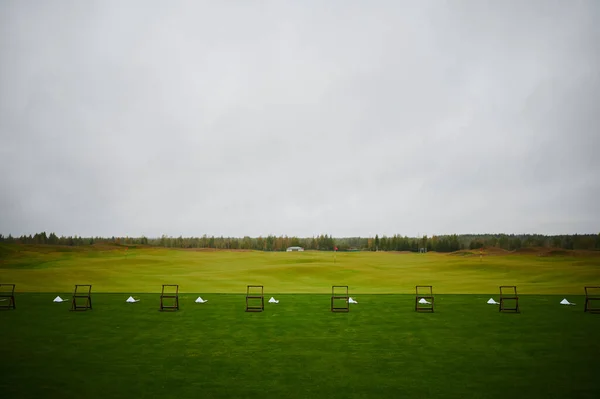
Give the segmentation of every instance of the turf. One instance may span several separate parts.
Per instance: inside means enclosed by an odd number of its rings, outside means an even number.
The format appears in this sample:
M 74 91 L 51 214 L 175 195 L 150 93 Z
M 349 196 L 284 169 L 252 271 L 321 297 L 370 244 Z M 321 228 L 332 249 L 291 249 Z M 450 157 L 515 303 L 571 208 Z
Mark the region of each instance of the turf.
M 330 313 L 328 295 L 276 295 L 280 304 L 267 304 L 264 313 L 244 313 L 244 295 L 204 294 L 209 303 L 194 304 L 195 295 L 182 295 L 180 312 L 166 313 L 158 311 L 159 295 L 139 294 L 140 302 L 133 304 L 124 303 L 129 294 L 95 294 L 93 311 L 70 313 L 68 303 L 52 303 L 55 293 L 17 295 L 17 311 L 0 312 L 3 344 L 0 348 L 0 392 L 11 398 L 221 398 L 527 398 L 596 398 L 600 396 L 600 387 L 597 383 L 600 316 L 582 312 L 582 297 L 569 297 L 579 306 L 561 306 L 557 296 L 522 296 L 520 314 L 499 314 L 497 306 L 486 305 L 487 295 L 437 295 L 435 314 L 414 313 L 414 295 L 357 295 L 358 304 L 345 314 Z
M 600 388 L 595 379 L 598 373 L 600 315 L 583 313 L 583 285 L 600 285 L 600 257 L 515 255 L 479 257 L 439 254 L 347 253 L 334 255 L 321 252 L 289 253 L 188 251 L 147 248 L 19 246 L 0 244 L 0 283 L 17 283 L 17 310 L 0 311 L 0 394 L 10 398 L 263 398 L 600 398 Z M 68 299 L 75 284 L 93 284 L 93 311 L 69 312 L 69 303 L 52 303 L 56 294 Z M 521 314 L 499 314 L 497 306 L 485 304 L 491 295 L 497 300 L 498 285 L 519 286 Z M 247 284 L 264 284 L 266 299 L 273 295 L 282 302 L 268 305 L 264 313 L 245 313 L 244 295 Z M 331 285 L 349 285 L 351 296 L 360 302 L 347 313 L 334 314 L 329 310 Z M 414 293 L 414 285 L 433 284 L 437 311 L 432 314 L 414 313 Z M 181 311 L 169 313 L 158 312 L 161 284 L 180 283 Z M 124 303 L 130 294 L 142 299 L 137 304 Z M 204 305 L 193 303 L 198 294 L 210 301 Z M 578 306 L 558 305 L 563 296 Z
M 600 285 L 600 256 L 544 256 L 527 255 L 489 256 L 480 260 L 478 256 L 457 256 L 436 253 L 420 254 L 377 253 L 367 252 L 333 254 L 329 252 L 280 253 L 176 250 L 151 248 L 78 247 L 23 246 L 0 244 L 0 269 L 2 282 L 16 283 L 19 292 L 45 292 L 70 291 L 75 284 L 93 284 L 95 292 L 159 292 L 162 284 L 179 284 L 182 292 L 244 293 L 247 284 L 258 284 L 273 292 L 290 293 L 329 293 L 332 285 L 349 285 L 352 292 L 385 294 L 413 293 L 415 285 L 434 285 L 434 292 L 451 294 L 476 293 L 496 294 L 500 285 L 517 285 L 521 294 L 583 294 L 584 285 Z

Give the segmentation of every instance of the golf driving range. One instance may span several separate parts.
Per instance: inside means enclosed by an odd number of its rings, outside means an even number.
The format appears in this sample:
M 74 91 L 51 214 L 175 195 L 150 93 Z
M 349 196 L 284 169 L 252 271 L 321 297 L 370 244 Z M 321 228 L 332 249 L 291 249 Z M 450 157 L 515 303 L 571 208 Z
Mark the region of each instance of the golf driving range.
M 506 398 L 599 398 L 600 389 L 595 379 L 598 369 L 600 315 L 584 311 L 584 287 L 600 283 L 600 256 L 576 253 L 560 256 L 512 253 L 481 257 L 467 254 L 339 252 L 335 261 L 331 252 L 186 251 L 154 248 L 90 247 L 73 248 L 0 244 L 0 283 L 15 283 L 15 309 L 0 312 L 3 343 L 0 347 L 0 390 L 9 398 L 195 398 L 361 398 L 365 397 Z M 75 284 L 91 284 L 92 309 L 70 312 Z M 519 312 L 500 312 L 497 304 L 501 286 L 517 286 Z M 416 285 L 431 286 L 435 307 L 434 312 L 415 312 Z M 247 285 L 264 286 L 264 311 L 246 312 Z M 178 311 L 160 311 L 163 284 L 178 284 Z M 348 312 L 331 312 L 333 286 L 348 286 Z M 576 305 L 561 305 L 563 299 Z M 53 302 L 59 295 L 65 302 Z

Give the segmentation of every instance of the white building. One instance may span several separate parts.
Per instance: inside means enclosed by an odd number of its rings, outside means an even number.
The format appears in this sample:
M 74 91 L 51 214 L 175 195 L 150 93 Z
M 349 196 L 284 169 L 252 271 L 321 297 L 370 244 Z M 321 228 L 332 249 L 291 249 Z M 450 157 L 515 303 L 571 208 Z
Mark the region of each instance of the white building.
M 304 251 L 304 248 L 295 246 L 296 247 L 288 247 L 286 251 L 288 252 L 299 251 Z

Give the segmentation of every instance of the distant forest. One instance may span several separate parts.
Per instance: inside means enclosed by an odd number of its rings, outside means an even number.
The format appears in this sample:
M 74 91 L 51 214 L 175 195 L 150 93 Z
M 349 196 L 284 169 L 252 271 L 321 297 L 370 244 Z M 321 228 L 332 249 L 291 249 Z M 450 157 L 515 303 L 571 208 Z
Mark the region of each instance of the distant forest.
M 418 252 L 422 247 L 428 251 L 451 252 L 463 249 L 478 249 L 484 247 L 494 247 L 509 250 L 531 247 L 541 247 L 577 250 L 600 250 L 600 234 L 582 234 L 549 236 L 532 234 L 518 235 L 496 234 L 468 235 L 449 235 L 414 237 L 408 237 L 399 235 L 389 236 L 332 238 L 331 234 L 305 238 L 283 236 L 249 237 L 217 237 L 205 235 L 201 237 L 173 237 L 164 235 L 159 238 L 135 237 L 96 237 L 58 236 L 54 233 L 43 232 L 32 235 L 17 237 L 0 235 L 0 242 L 26 244 L 79 246 L 100 243 L 120 245 L 142 245 L 171 248 L 196 248 L 237 249 L 271 251 L 283 251 L 292 246 L 299 246 L 309 250 L 333 251 L 336 247 L 338 251 L 407 251 Z

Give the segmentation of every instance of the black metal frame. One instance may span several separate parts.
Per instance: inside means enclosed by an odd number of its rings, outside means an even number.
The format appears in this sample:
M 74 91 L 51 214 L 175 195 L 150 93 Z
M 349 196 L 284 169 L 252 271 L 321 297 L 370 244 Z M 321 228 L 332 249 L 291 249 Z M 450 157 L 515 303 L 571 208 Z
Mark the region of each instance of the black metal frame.
M 178 295 L 179 285 L 175 284 L 163 284 L 160 299 L 160 311 L 175 311 L 179 310 L 179 297 Z M 165 293 L 165 287 L 175 287 L 175 293 L 168 293 L 170 292 Z M 164 300 L 166 299 L 174 299 L 174 305 L 165 305 Z
M 260 312 L 264 311 L 264 287 L 261 285 L 247 285 L 246 302 L 246 312 Z M 251 299 L 260 299 L 260 305 L 251 305 L 250 302 Z M 256 292 L 251 293 L 250 291 L 255 289 L 260 289 L 260 295 Z
M 91 291 L 92 285 L 87 284 L 83 285 L 75 285 L 74 293 L 73 294 L 71 304 L 71 311 L 85 311 L 89 309 L 92 310 L 92 306 Z M 85 304 L 83 305 L 77 303 L 77 299 L 85 299 Z M 87 287 L 87 293 L 81 293 L 82 288 L 79 287 Z
M 432 286 L 416 286 L 415 311 L 418 312 L 429 312 L 434 313 L 434 297 L 432 291 Z M 419 299 L 425 299 L 430 301 L 430 304 L 425 304 L 419 303 Z M 421 293 L 424 289 L 428 289 L 428 293 L 424 294 L 420 293 L 418 289 L 421 289 Z
M 16 305 L 15 300 L 14 293 L 16 285 L 14 284 L 0 284 L 0 298 L 5 299 L 2 301 L 0 301 L 0 310 L 5 310 L 16 309 Z M 11 287 L 10 291 L 6 291 L 2 290 L 2 287 Z M 4 305 L 4 303 L 7 299 L 8 303 Z
M 520 313 L 519 302 L 519 298 L 517 292 L 517 286 L 499 286 L 500 291 L 499 312 L 509 312 Z M 506 308 L 504 301 L 508 301 L 506 300 L 510 301 L 515 300 L 515 308 Z M 509 289 L 513 291 L 509 294 L 505 294 L 507 293 L 503 292 Z
M 349 297 L 348 286 L 332 286 L 331 305 L 331 312 L 349 312 Z M 344 306 L 342 307 L 336 305 L 335 302 L 336 299 L 344 299 Z M 336 289 L 345 289 L 345 295 L 336 294 Z
M 593 301 L 600 301 L 600 286 L 584 286 L 585 294 L 585 299 L 584 312 L 596 313 L 600 313 L 600 307 L 592 307 Z M 592 291 L 593 290 L 597 291 L 596 293 L 588 292 L 588 290 Z

